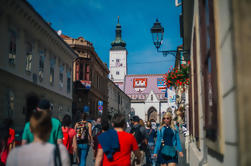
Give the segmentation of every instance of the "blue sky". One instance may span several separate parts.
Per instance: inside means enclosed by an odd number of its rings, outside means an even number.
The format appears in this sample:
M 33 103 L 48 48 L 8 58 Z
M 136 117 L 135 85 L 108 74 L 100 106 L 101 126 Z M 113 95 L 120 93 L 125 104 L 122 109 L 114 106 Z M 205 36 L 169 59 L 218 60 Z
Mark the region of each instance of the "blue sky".
M 122 39 L 127 43 L 128 57 L 128 74 L 149 74 L 166 73 L 171 65 L 174 65 L 174 58 L 170 55 L 164 58 L 161 53 L 157 53 L 152 41 L 150 30 L 157 17 L 165 29 L 164 38 L 163 49 L 176 49 L 178 45 L 182 44 L 182 39 L 180 38 L 179 15 L 181 12 L 181 7 L 175 7 L 175 0 L 27 0 L 45 20 L 52 23 L 52 27 L 56 30 L 62 30 L 63 34 L 67 35 L 74 38 L 81 36 L 93 43 L 96 51 L 102 61 L 108 64 L 109 62 L 109 51 L 111 47 L 110 43 L 115 39 L 115 27 L 117 23 L 117 17 L 120 16 L 120 23 L 122 27 Z

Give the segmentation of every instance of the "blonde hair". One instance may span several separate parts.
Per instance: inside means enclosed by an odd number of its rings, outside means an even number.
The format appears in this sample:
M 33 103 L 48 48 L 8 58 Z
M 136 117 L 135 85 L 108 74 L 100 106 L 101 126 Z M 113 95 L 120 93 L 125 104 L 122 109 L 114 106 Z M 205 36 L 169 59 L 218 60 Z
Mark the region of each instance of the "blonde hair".
M 140 118 L 139 124 L 144 127 L 145 127 L 144 121 L 141 119 Z
M 169 126 L 174 130 L 176 130 L 172 116 L 172 113 L 168 112 L 167 112 L 163 115 L 162 120 L 162 122 L 160 128 L 161 129 L 164 125 L 165 127 L 165 123 L 163 119 L 165 117 L 169 117 L 170 119 L 170 121 Z

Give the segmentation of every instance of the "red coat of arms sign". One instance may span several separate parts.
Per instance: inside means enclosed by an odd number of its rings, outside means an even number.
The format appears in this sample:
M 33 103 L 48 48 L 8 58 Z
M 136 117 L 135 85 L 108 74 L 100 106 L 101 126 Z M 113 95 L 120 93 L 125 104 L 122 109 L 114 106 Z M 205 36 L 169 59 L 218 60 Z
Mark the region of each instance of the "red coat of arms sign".
M 133 88 L 138 92 L 140 92 L 144 90 L 147 86 L 147 78 L 134 78 L 133 81 Z

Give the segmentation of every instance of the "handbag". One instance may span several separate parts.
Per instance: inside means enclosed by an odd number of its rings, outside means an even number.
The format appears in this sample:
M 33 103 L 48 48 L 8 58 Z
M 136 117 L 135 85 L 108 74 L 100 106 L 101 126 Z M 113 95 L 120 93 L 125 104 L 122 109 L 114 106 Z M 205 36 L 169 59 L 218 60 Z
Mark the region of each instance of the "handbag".
M 175 157 L 176 153 L 176 148 L 173 146 L 165 145 L 164 142 L 163 138 L 164 132 L 163 134 L 164 131 L 163 130 L 161 131 L 162 137 L 162 142 L 161 140 L 162 144 L 161 154 L 165 156 L 171 157 Z
M 161 154 L 165 156 L 172 157 L 174 157 L 176 154 L 176 148 L 173 146 L 164 145 L 161 150 Z

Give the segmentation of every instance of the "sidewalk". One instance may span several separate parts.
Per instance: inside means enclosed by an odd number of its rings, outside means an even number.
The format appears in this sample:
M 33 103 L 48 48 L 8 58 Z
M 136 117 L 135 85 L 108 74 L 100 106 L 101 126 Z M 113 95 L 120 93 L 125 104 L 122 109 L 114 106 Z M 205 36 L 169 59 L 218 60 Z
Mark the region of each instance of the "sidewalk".
M 180 134 L 180 139 L 182 147 L 183 153 L 184 153 L 184 157 L 183 158 L 179 157 L 178 164 L 178 166 L 188 166 L 190 165 L 186 163 L 186 157 L 185 142 L 185 138 L 183 134 Z

